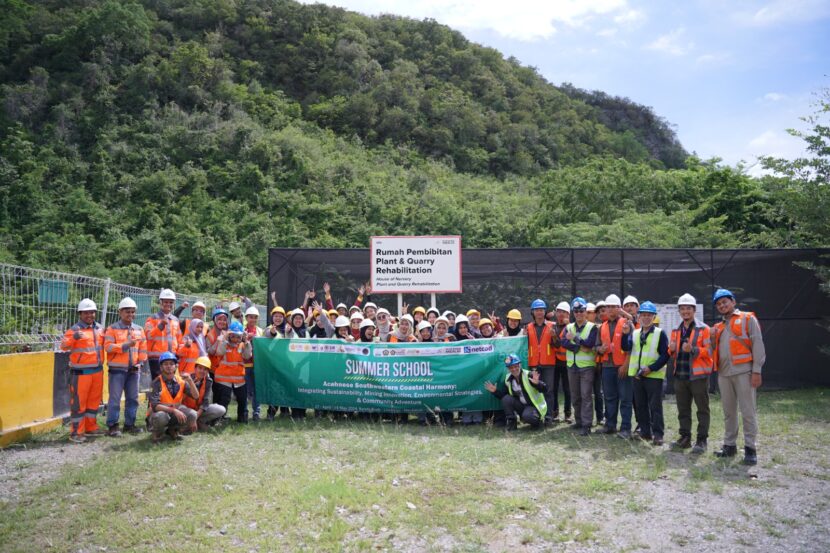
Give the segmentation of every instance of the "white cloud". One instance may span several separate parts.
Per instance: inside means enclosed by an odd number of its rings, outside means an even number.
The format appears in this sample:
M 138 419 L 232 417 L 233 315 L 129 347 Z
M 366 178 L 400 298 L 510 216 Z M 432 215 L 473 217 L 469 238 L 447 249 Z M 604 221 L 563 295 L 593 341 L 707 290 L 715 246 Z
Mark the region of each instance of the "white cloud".
M 772 0 L 757 9 L 735 13 L 735 19 L 744 24 L 752 26 L 770 26 L 788 23 L 796 23 L 820 20 L 830 16 L 830 3 L 825 0 Z
M 804 141 L 783 131 L 766 130 L 750 140 L 745 149 L 744 159 L 754 159 L 764 156 L 771 156 L 776 158 L 793 159 L 804 156 L 805 152 Z M 758 176 L 764 172 L 759 165 L 751 167 L 749 173 L 754 176 Z
M 785 99 L 788 97 L 784 94 L 775 92 L 769 92 L 764 95 L 762 99 L 769 102 L 777 102 Z
M 719 53 L 710 53 L 701 55 L 696 58 L 696 62 L 700 65 L 718 65 L 726 63 L 732 60 L 732 55 L 724 51 Z
M 415 2 L 403 0 L 331 0 L 327 3 L 371 15 L 389 13 L 419 19 L 430 18 L 456 29 L 491 30 L 505 37 L 525 41 L 535 41 L 549 38 L 557 32 L 556 24 L 579 26 L 594 16 L 621 13 L 623 17 L 635 17 L 626 14 L 638 11 L 628 9 L 627 0 L 521 0 L 510 2 L 499 0 L 423 0 Z M 313 3 L 313 0 L 299 0 L 305 3 Z
M 644 11 L 636 9 L 630 9 L 613 17 L 614 22 L 621 25 L 630 25 L 637 24 L 647 19 Z
M 654 41 L 646 46 L 647 49 L 653 50 L 676 56 L 684 55 L 693 49 L 694 43 L 686 39 L 686 33 L 685 28 L 681 27 L 659 37 Z

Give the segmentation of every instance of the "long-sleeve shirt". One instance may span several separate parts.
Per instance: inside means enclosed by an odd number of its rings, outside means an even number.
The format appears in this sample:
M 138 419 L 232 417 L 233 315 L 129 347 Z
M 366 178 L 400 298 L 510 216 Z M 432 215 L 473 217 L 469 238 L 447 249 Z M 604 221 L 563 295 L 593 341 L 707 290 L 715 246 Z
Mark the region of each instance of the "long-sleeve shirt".
M 513 391 L 513 395 L 516 395 L 523 404 L 528 405 L 533 405 L 522 383 L 522 379 L 521 377 L 517 379 L 511 374 L 507 377 L 507 385 L 510 386 Z M 506 387 L 500 384 L 494 392 L 491 392 L 499 399 L 500 399 L 509 393 Z M 540 378 L 538 384 L 534 384 L 532 381 L 528 380 L 533 387 L 543 394 L 547 391 L 547 387 L 544 381 Z
M 156 406 L 160 403 L 161 393 L 161 380 L 158 378 L 152 382 L 149 402 L 152 409 L 154 412 Z M 175 397 L 179 391 L 179 382 L 174 378 L 170 380 L 163 380 L 171 396 Z M 198 386 L 197 388 L 197 396 L 192 396 L 190 389 L 186 383 L 181 384 L 185 387 L 183 392 L 194 399 L 198 399 Z
M 653 372 L 662 369 L 667 363 L 669 358 L 668 345 L 668 337 L 666 332 L 661 332 L 660 335 L 657 348 L 658 356 L 657 360 L 648 366 L 649 370 Z M 655 330 L 656 326 L 652 326 L 646 331 L 641 331 L 640 340 L 644 344 L 649 334 Z M 629 337 L 629 344 L 633 340 Z M 632 363 L 637 362 L 632 359 Z
M 719 375 L 724 377 L 735 376 L 751 371 L 751 372 L 760 374 L 766 358 L 765 348 L 762 337 L 760 325 L 756 317 L 749 317 L 748 334 L 751 341 L 751 349 L 753 358 L 751 363 L 745 363 L 734 366 L 732 363 L 729 344 L 729 340 L 734 337 L 731 331 L 729 320 L 731 316 L 726 319 L 723 332 L 719 335 L 718 352 L 718 369 Z M 734 314 L 740 313 L 737 309 Z M 714 342 L 712 346 L 714 349 Z
M 575 326 L 575 335 L 573 340 L 568 340 L 567 338 L 563 338 L 561 343 L 563 347 L 575 353 L 579 351 L 582 346 L 589 349 L 593 349 L 597 341 L 598 327 L 594 325 L 586 339 L 582 340 L 579 336 L 585 325 L 579 326 Z

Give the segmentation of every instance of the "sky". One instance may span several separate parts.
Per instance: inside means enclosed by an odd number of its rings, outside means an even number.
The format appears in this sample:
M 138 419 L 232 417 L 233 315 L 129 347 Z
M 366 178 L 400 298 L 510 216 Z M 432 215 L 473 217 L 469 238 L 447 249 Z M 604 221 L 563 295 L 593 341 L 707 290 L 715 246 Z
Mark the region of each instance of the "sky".
M 787 134 L 786 128 L 808 128 L 799 118 L 813 113 L 818 89 L 830 87 L 830 0 L 688 0 L 684 1 L 606 0 L 332 0 L 324 2 L 369 15 L 388 13 L 419 19 L 430 18 L 462 32 L 469 40 L 496 49 L 535 69 L 552 84 L 568 82 L 582 89 L 599 90 L 654 108 L 655 113 L 672 123 L 683 146 L 705 160 L 716 156 L 732 166 L 743 162 L 751 175 L 759 173 L 756 156 L 770 155 L 792 159 L 804 154 L 804 141 Z

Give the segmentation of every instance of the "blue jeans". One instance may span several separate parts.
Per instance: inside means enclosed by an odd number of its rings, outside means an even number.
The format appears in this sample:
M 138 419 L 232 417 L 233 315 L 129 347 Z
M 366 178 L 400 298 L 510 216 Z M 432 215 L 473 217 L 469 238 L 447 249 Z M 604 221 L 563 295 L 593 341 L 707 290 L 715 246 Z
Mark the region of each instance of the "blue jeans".
M 137 371 L 132 372 L 117 370 L 110 370 L 108 379 L 109 395 L 107 406 L 107 426 L 112 426 L 117 424 L 120 416 L 120 405 L 122 393 L 125 395 L 125 418 L 124 422 L 125 426 L 134 426 L 135 424 L 138 407 L 138 394 L 140 373 Z
M 616 429 L 618 409 L 621 419 L 620 431 L 631 431 L 631 423 L 633 395 L 632 379 L 627 376 L 621 379 L 618 377 L 618 368 L 603 367 L 602 372 L 602 385 L 604 396 L 606 427 Z
M 260 404 L 257 400 L 256 396 L 254 372 L 253 367 L 245 367 L 245 381 L 247 388 L 247 395 L 252 407 L 252 418 L 257 419 L 260 417 Z

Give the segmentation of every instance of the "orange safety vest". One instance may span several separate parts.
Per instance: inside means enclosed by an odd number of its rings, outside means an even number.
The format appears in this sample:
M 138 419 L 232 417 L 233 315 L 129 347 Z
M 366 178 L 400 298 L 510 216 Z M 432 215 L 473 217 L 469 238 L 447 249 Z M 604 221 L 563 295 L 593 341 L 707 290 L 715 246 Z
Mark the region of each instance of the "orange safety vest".
M 108 369 L 128 370 L 147 361 L 146 340 L 143 329 L 134 323 L 128 328 L 120 321 L 107 328 L 104 338 Z M 124 352 L 123 345 L 131 339 L 137 342 L 134 346 Z
M 180 373 L 184 373 L 195 374 L 195 362 L 200 357 L 198 344 L 194 342 L 187 346 L 183 344 L 179 344 L 176 354 L 178 358 L 178 368 Z
M 182 337 L 187 335 L 190 333 L 190 329 L 189 329 L 192 319 L 186 319 L 184 322 L 184 327 L 181 334 Z M 203 321 L 203 329 L 202 334 L 206 336 L 209 328 L 207 321 Z M 183 325 L 179 324 L 180 328 Z
M 104 355 L 103 350 L 104 336 L 103 329 L 99 323 L 94 322 L 92 326 L 83 326 L 79 322 L 66 331 L 61 343 L 61 349 L 69 352 L 69 368 L 75 370 L 83 370 L 90 374 L 103 369 Z M 82 335 L 80 339 L 75 339 L 73 334 L 79 330 Z
M 217 331 L 215 327 L 210 330 L 206 336 L 206 341 L 209 349 L 217 343 L 218 339 L 221 331 Z M 221 356 L 209 354 L 209 357 L 211 361 L 211 372 L 215 373 L 221 361 Z
M 556 361 L 566 363 L 567 361 L 567 354 L 568 350 L 562 345 L 561 345 L 564 340 L 564 336 L 566 333 L 566 329 L 567 325 L 564 325 L 559 332 L 560 346 L 555 348 L 555 353 Z
M 534 367 L 544 365 L 555 366 L 556 357 L 554 349 L 551 345 L 553 326 L 551 322 L 545 321 L 540 341 L 537 341 L 537 335 L 534 322 L 530 322 L 526 327 L 526 331 L 528 339 L 528 367 Z
M 157 313 L 147 318 L 144 328 L 147 341 L 148 357 L 156 359 L 164 352 L 176 353 L 178 345 L 182 337 L 178 319 L 172 315 L 168 316 L 164 329 L 159 329 L 158 326 L 164 319 Z
M 739 312 L 733 314 L 728 322 L 730 325 L 730 330 L 732 335 L 729 342 L 730 354 L 733 366 L 752 362 L 753 358 L 752 353 L 752 342 L 749 336 L 749 331 L 748 327 L 750 318 L 756 317 L 753 312 Z M 725 322 L 719 322 L 714 325 L 715 330 L 713 359 L 714 363 L 714 370 L 718 371 L 719 349 L 719 341 L 721 334 L 725 329 Z
M 708 326 L 704 325 L 701 327 L 696 324 L 688 341 L 698 350 L 697 355 L 693 356 L 691 360 L 691 374 L 692 378 L 702 377 L 710 375 L 713 370 L 713 361 L 710 352 L 710 330 Z M 669 352 L 672 357 L 676 357 L 681 350 L 681 338 L 682 334 L 680 328 L 671 331 L 670 341 L 675 343 L 676 348 L 674 353 Z
M 623 330 L 626 320 L 622 318 L 617 318 L 613 337 L 610 336 L 610 330 L 609 321 L 603 322 L 600 328 L 600 340 L 602 344 L 611 344 L 610 350 L 605 353 L 600 355 L 600 362 L 606 362 L 610 359 L 614 365 L 619 367 L 624 365 L 627 361 L 629 354 L 622 349 L 622 342 Z
M 161 384 L 161 390 L 159 402 L 158 404 L 173 408 L 177 408 L 182 405 L 182 401 L 185 396 L 184 392 L 185 388 L 184 380 L 177 374 L 173 375 L 179 386 L 178 392 L 174 397 L 170 392 L 166 385 L 164 380 L 161 375 L 157 377 Z M 147 413 L 147 417 L 150 417 L 153 411 L 153 406 L 150 405 Z
M 199 386 L 199 395 L 198 399 L 194 399 L 188 395 L 184 396 L 183 400 L 183 404 L 187 407 L 194 410 L 198 411 L 199 410 L 204 399 L 207 388 L 208 377 L 204 378 Z
M 390 335 L 389 340 L 390 343 L 397 343 L 400 341 L 396 335 Z M 407 339 L 407 342 L 413 342 L 417 341 L 417 340 L 414 335 L 410 335 Z
M 232 347 L 229 345 L 216 370 L 215 377 L 216 382 L 232 384 L 240 386 L 245 383 L 245 371 L 244 360 L 242 354 L 239 350 L 239 345 Z

